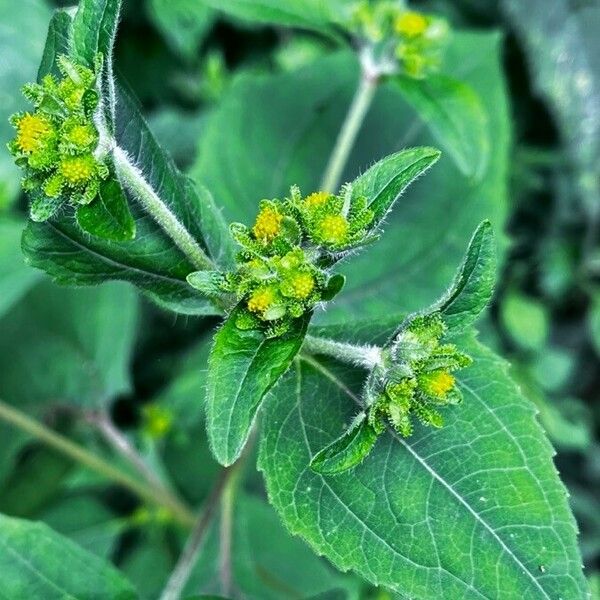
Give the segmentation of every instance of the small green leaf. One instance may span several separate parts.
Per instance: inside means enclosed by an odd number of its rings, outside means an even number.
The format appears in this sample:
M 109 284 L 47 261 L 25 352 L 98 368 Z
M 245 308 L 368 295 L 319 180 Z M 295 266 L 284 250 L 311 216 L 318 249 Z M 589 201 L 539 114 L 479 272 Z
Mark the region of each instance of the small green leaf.
M 63 600 L 67 598 L 75 600 L 88 600 L 92 598 L 99 600 L 134 600 L 137 596 L 132 586 L 123 575 L 107 562 L 87 552 L 66 538 L 61 536 L 42 523 L 35 523 L 0 515 L 0 572 L 2 572 L 2 595 L 7 598 L 44 598 L 44 600 Z
M 102 183 L 98 196 L 92 203 L 79 207 L 76 212 L 77 223 L 86 232 L 103 239 L 114 241 L 125 241 L 134 239 L 136 229 L 134 220 L 129 209 L 128 200 L 117 180 L 112 179 Z
M 340 473 L 361 463 L 371 451 L 377 440 L 378 434 L 366 419 L 366 414 L 363 412 L 358 415 L 345 433 L 326 447 L 318 452 L 312 459 L 310 465 L 314 472 L 329 475 Z
M 369 200 L 369 207 L 375 214 L 373 225 L 379 225 L 404 191 L 414 180 L 430 168 L 440 158 L 440 152 L 436 148 L 420 147 L 401 151 L 386 157 L 375 164 L 353 182 L 352 194 L 354 198 L 364 196 Z
M 451 286 L 443 298 L 434 305 L 435 309 L 440 310 L 444 315 L 444 320 L 451 329 L 458 331 L 472 324 L 487 305 L 492 297 L 496 274 L 496 257 L 493 230 L 490 221 L 483 221 L 475 232 L 468 247 L 466 254 Z
M 396 77 L 395 81 L 401 93 L 425 122 L 439 143 L 452 157 L 462 173 L 479 179 L 485 171 L 490 151 L 490 143 L 488 127 L 488 119 L 481 99 L 471 86 L 465 83 L 443 75 L 432 75 L 426 79 L 420 80 L 403 76 Z
M 235 323 L 239 309 L 235 309 L 216 334 L 209 362 L 207 401 L 207 430 L 213 453 L 221 464 L 230 465 L 239 457 L 247 440 L 255 418 L 264 396 L 287 370 L 302 344 L 310 318 L 310 313 L 294 321 L 290 330 L 282 336 L 268 339 L 260 330 L 240 330 Z

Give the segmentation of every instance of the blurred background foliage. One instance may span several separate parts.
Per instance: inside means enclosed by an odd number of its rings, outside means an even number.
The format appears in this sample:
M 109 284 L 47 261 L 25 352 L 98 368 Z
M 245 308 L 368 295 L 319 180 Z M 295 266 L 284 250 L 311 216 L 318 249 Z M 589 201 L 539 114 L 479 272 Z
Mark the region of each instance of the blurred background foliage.
M 506 222 L 507 253 L 492 310 L 481 327 L 483 339 L 511 360 L 513 375 L 539 410 L 539 417 L 557 451 L 556 464 L 570 492 L 588 577 L 595 578 L 600 552 L 599 358 L 600 354 L 600 4 L 594 0 L 435 0 L 413 3 L 417 8 L 444 13 L 456 28 L 498 33 L 503 74 L 509 91 L 512 138 L 507 166 L 494 162 L 494 144 L 510 141 L 492 139 L 492 168 L 508 174 L 508 208 L 495 187 L 486 187 L 483 214 Z M 59 288 L 23 263 L 18 242 L 24 225 L 24 199 L 19 192 L 19 176 L 7 152 L 0 152 L 0 397 L 114 461 L 95 415 L 107 411 L 152 465 L 191 504 L 201 503 L 219 471 L 210 455 L 200 417 L 209 337 L 214 321 L 172 316 L 155 308 L 123 283 L 82 290 Z M 152 129 L 180 166 L 203 178 L 229 167 L 224 153 L 236 124 L 226 110 L 253 111 L 252 94 L 274 95 L 277 89 L 286 91 L 268 110 L 275 123 L 292 99 L 302 105 L 302 85 L 328 86 L 328 77 L 314 83 L 304 70 L 333 51 L 333 43 L 314 34 L 253 25 L 218 14 L 199 0 L 129 0 L 126 4 L 116 51 L 117 68 L 139 97 Z M 0 423 L 0 512 L 44 521 L 88 549 L 117 563 L 147 598 L 156 598 L 177 559 L 182 536 L 159 511 L 139 506 L 137 500 Z M 235 578 L 240 594 L 249 598 L 386 598 L 352 575 L 339 574 L 300 541 L 289 536 L 266 501 L 260 476 L 248 468 L 234 520 Z M 0 140 L 3 144 L 13 135 L 6 118 L 24 105 L 18 87 L 35 76 L 52 8 L 65 3 L 37 0 L 0 0 Z M 212 186 L 219 204 L 251 206 L 277 178 L 276 165 L 250 188 L 224 198 L 236 186 Z M 212 532 L 189 589 L 217 590 L 216 533 Z M 385 148 L 376 108 L 363 134 L 362 166 L 378 158 Z M 329 144 L 349 98 L 349 88 L 328 131 L 317 131 L 303 150 L 310 155 L 315 144 Z M 460 209 L 461 182 L 435 193 Z M 494 50 L 486 37 L 470 41 L 482 61 Z M 276 149 L 253 148 L 244 167 L 251 171 L 253 153 L 277 156 Z M 428 295 L 426 274 L 413 284 Z M 480 218 L 468 210 L 465 228 Z M 407 117 L 398 114 L 400 131 Z

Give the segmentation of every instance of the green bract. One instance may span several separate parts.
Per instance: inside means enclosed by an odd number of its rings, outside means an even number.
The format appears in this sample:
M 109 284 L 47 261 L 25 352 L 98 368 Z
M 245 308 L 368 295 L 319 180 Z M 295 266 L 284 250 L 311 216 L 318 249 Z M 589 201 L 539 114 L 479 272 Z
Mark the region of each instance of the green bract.
M 109 176 L 109 167 L 98 154 L 99 135 L 93 121 L 94 113 L 99 102 L 99 96 L 96 90 L 96 73 L 86 67 L 75 63 L 63 55 L 56 60 L 62 76 L 59 80 L 49 73 L 38 83 L 31 83 L 24 86 L 23 93 L 34 106 L 34 112 L 18 113 L 12 116 L 11 121 L 18 134 L 8 145 L 17 165 L 24 169 L 22 184 L 31 197 L 30 214 L 33 221 L 46 221 L 66 202 L 74 206 L 90 204 L 99 194 L 101 182 Z M 96 72 L 101 69 L 101 59 L 96 60 Z
M 427 315 L 418 315 L 406 322 L 383 353 L 383 362 L 373 370 L 366 391 L 369 424 L 378 432 L 383 431 L 389 422 L 402 436 L 410 436 L 413 430 L 411 415 L 416 416 L 423 424 L 441 428 L 444 421 L 436 407 L 459 404 L 463 399 L 452 372 L 470 365 L 472 361 L 470 357 L 458 350 L 455 345 L 441 342 L 448 328 L 439 312 Z

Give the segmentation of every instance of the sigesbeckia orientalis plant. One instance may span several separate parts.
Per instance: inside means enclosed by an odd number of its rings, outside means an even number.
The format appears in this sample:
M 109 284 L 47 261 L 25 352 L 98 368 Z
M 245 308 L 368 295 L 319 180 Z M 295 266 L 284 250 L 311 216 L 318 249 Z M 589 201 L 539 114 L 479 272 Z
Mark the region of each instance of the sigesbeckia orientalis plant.
M 467 84 L 443 74 L 444 50 L 451 33 L 443 18 L 414 11 L 401 1 L 333 3 L 313 21 L 303 13 L 297 25 L 323 33 L 343 47 L 353 48 L 360 67 L 358 87 L 318 187 L 302 189 L 291 180 L 276 198 L 256 199 L 254 223 L 227 225 L 210 192 L 181 173 L 155 140 L 130 93 L 113 75 L 112 55 L 120 8 L 120 0 L 82 0 L 76 13 L 57 11 L 52 20 L 38 80 L 23 89 L 32 109 L 14 116 L 15 137 L 8 146 L 22 170 L 31 219 L 22 239 L 26 260 L 65 285 L 93 285 L 115 278 L 133 283 L 163 309 L 194 316 L 219 316 L 224 320 L 213 337 L 207 373 L 206 426 L 212 454 L 225 467 L 240 461 L 262 406 L 259 466 L 265 476 L 268 494 L 287 526 L 343 570 L 353 568 L 368 579 L 414 598 L 431 598 L 448 587 L 451 597 L 532 597 L 578 597 L 571 592 L 581 585 L 573 522 L 544 437 L 534 419 L 533 410 L 507 375 L 504 363 L 476 342 L 472 326 L 493 297 L 497 253 L 489 220 L 476 228 L 453 281 L 437 301 L 409 314 L 391 313 L 362 322 L 353 316 L 337 324 L 326 323 L 328 304 L 343 297 L 348 265 L 387 235 L 384 225 L 406 188 L 438 161 L 441 152 L 430 146 L 411 147 L 384 157 L 353 180 L 340 185 L 353 146 L 379 85 L 391 85 L 412 106 L 462 174 L 476 182 L 490 158 L 482 101 Z M 238 16 L 269 20 L 278 11 L 262 13 L 260 3 L 232 2 L 219 2 L 217 7 Z M 376 298 L 378 289 L 365 289 L 364 299 Z M 255 169 L 275 169 L 257 158 Z M 405 285 L 399 275 L 390 284 Z

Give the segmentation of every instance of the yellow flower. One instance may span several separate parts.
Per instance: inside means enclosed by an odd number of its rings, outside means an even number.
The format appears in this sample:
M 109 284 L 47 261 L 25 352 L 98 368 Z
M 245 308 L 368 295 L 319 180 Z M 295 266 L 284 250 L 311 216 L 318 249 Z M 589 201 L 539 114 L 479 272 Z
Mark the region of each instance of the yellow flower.
M 275 300 L 276 296 L 275 290 L 271 287 L 263 287 L 254 291 L 251 295 L 248 301 L 247 306 L 250 311 L 261 315 L 265 313 L 271 306 Z
M 17 130 L 16 145 L 23 153 L 31 153 L 40 148 L 44 142 L 46 137 L 51 133 L 52 127 L 47 119 L 38 115 L 26 113 L 17 123 Z
M 281 223 L 284 217 L 275 208 L 269 206 L 265 207 L 259 212 L 252 230 L 255 237 L 264 242 L 268 242 L 275 238 L 279 233 L 281 229 Z
M 84 184 L 91 179 L 94 174 L 96 165 L 95 160 L 92 155 L 80 156 L 63 158 L 59 165 L 60 173 L 68 184 L 76 186 Z
M 403 13 L 397 17 L 394 24 L 394 28 L 397 33 L 405 36 L 411 38 L 417 37 L 425 33 L 428 27 L 428 21 L 426 17 L 420 13 L 409 11 Z
M 305 205 L 311 208 L 315 208 L 324 204 L 328 199 L 332 195 L 328 192 L 321 191 L 315 192 L 310 195 L 306 197 L 304 201 Z
M 173 414 L 167 409 L 155 404 L 151 404 L 144 407 L 143 412 L 145 429 L 150 436 L 155 439 L 159 439 L 164 437 L 169 432 L 172 427 L 173 421 Z
M 290 282 L 293 294 L 293 297 L 301 300 L 307 298 L 313 290 L 315 286 L 314 276 L 306 272 L 301 272 L 296 274 L 292 277 Z
M 419 379 L 420 387 L 426 393 L 437 398 L 444 398 L 449 391 L 454 387 L 456 381 L 454 376 L 445 370 L 437 370 L 422 375 Z
M 318 230 L 321 238 L 324 242 L 337 245 L 345 243 L 348 233 L 349 227 L 349 223 L 343 215 L 338 214 L 338 215 L 326 215 L 319 224 Z

